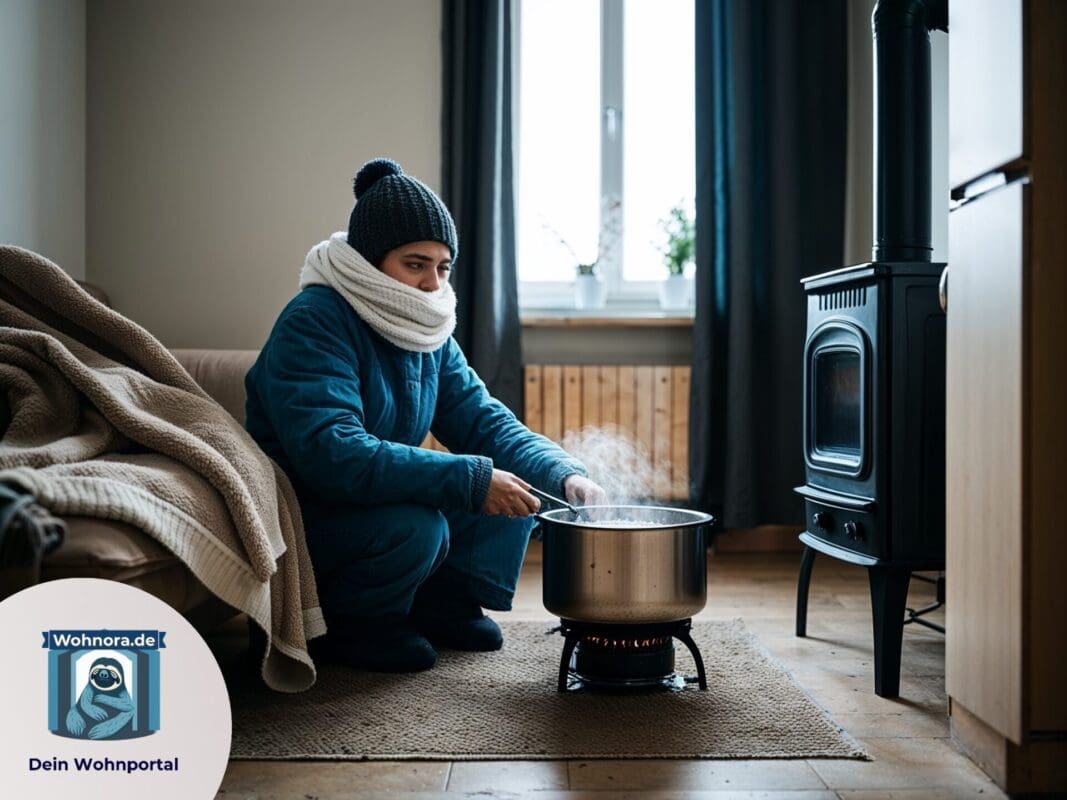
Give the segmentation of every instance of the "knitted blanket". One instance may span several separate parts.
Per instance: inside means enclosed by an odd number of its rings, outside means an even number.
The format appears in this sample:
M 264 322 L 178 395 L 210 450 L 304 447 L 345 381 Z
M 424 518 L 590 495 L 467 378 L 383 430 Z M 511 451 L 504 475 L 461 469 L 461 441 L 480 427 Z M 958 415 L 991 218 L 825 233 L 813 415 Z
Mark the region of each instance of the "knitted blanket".
M 0 480 L 22 487 L 55 514 L 90 516 L 133 524 L 172 551 L 215 596 L 247 614 L 265 631 L 268 641 L 261 668 L 265 683 L 279 691 L 300 691 L 314 684 L 315 672 L 306 641 L 325 633 L 297 499 L 287 478 L 233 418 L 201 388 L 160 342 L 140 326 L 92 298 L 55 264 L 22 248 L 0 246 L 0 402 L 9 405 L 10 423 L 0 434 Z

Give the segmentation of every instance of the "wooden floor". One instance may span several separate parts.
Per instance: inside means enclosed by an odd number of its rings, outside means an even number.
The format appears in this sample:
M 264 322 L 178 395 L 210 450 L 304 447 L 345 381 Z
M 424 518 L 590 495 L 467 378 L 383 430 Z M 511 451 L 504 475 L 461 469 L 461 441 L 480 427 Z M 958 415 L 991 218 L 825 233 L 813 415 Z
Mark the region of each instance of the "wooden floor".
M 729 553 L 709 559 L 709 597 L 702 619 L 741 619 L 834 719 L 864 744 L 875 760 L 684 761 L 430 762 L 231 762 L 218 797 L 226 800 L 280 798 L 335 800 L 342 798 L 393 798 L 400 800 L 533 797 L 542 800 L 580 800 L 587 799 L 674 800 L 833 800 L 996 798 L 1004 796 L 982 771 L 955 750 L 948 736 L 944 687 L 944 637 L 914 624 L 905 627 L 901 695 L 897 701 L 878 698 L 873 691 L 870 603 L 865 571 L 825 558 L 815 562 L 809 609 L 808 639 L 796 639 L 792 633 L 798 554 Z M 541 604 L 540 566 L 534 551 L 524 570 L 512 619 L 550 619 Z M 932 587 L 913 581 L 909 604 L 916 608 L 932 600 Z M 937 611 L 931 618 L 943 623 L 943 614 Z

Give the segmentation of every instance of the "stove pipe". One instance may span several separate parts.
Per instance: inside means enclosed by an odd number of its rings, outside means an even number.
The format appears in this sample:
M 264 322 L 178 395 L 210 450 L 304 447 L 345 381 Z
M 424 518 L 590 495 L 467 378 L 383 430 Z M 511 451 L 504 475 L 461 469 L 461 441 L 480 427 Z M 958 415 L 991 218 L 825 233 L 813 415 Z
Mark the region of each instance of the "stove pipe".
M 872 253 L 873 261 L 931 261 L 931 111 L 930 30 L 947 30 L 947 0 L 878 0 L 872 14 L 875 72 L 875 102 L 874 115 L 876 172 L 874 210 L 875 236 Z

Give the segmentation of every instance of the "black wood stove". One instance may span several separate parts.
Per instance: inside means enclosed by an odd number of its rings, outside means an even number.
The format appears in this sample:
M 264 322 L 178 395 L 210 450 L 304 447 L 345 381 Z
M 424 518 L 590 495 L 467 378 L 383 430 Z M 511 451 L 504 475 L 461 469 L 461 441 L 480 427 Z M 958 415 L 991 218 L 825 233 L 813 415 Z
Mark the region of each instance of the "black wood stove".
M 875 693 L 891 698 L 899 693 L 900 655 L 908 587 L 912 571 L 944 569 L 945 316 L 939 304 L 938 282 L 945 264 L 931 263 L 930 164 L 930 73 L 929 30 L 948 24 L 944 0 L 879 1 L 873 15 L 877 70 L 875 239 L 872 261 L 803 279 L 808 306 L 805 353 L 804 438 L 806 484 L 796 489 L 805 499 L 807 528 L 799 537 L 805 546 L 799 577 L 796 634 L 805 636 L 808 586 L 816 552 L 868 568 L 874 625 Z

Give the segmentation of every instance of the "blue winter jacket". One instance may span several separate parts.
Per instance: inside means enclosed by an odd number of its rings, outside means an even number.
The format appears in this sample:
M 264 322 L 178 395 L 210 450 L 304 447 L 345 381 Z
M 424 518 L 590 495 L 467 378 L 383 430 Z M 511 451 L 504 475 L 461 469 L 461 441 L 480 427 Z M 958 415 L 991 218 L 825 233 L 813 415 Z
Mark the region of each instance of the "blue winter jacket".
M 452 338 L 432 353 L 414 353 L 394 346 L 370 328 L 334 289 L 319 284 L 306 287 L 282 310 L 260 354 L 246 376 L 246 429 L 287 474 L 299 495 L 331 503 L 369 505 L 410 502 L 441 508 L 480 511 L 489 487 L 493 466 L 510 471 L 543 490 L 561 494 L 564 479 L 573 473 L 586 474 L 583 466 L 551 441 L 526 429 L 504 405 L 492 398 Z M 452 452 L 446 453 L 418 447 L 429 431 Z

